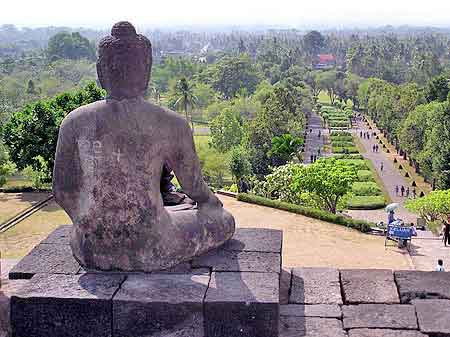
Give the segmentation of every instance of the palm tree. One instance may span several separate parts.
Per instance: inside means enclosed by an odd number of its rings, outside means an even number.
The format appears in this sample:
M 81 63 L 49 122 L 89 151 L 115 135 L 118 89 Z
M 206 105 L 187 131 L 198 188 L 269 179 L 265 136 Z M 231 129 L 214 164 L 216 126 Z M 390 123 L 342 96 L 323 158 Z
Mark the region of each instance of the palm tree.
M 176 91 L 175 89 L 177 100 L 176 98 L 175 105 L 177 107 L 182 107 L 184 111 L 186 116 L 186 120 L 191 122 L 192 131 L 194 131 L 194 127 L 192 118 L 192 114 L 189 119 L 188 107 L 192 109 L 196 106 L 197 102 L 197 97 L 193 93 L 193 88 L 188 82 L 186 78 L 181 78 L 178 82 L 176 86 Z

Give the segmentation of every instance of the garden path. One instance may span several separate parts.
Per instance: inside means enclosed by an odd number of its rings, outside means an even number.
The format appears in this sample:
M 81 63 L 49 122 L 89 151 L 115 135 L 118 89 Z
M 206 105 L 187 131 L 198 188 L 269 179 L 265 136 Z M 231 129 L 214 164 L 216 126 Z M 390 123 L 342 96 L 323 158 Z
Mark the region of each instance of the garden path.
M 324 155 L 323 147 L 324 143 L 324 136 L 327 132 L 327 130 L 323 128 L 322 121 L 318 114 L 313 111 L 308 119 L 308 123 L 306 127 L 307 137 L 306 135 L 305 144 L 304 158 L 303 162 L 306 164 L 311 164 L 311 155 L 319 157 Z M 320 148 L 320 156 L 317 154 Z M 318 136 L 320 131 L 320 137 Z
M 408 187 L 408 183 L 380 146 L 379 152 L 373 152 L 372 148 L 374 144 L 379 144 L 373 134 L 373 132 L 379 133 L 379 130 L 369 130 L 365 123 L 358 121 L 353 131 L 359 139 L 365 150 L 363 156 L 371 161 L 376 169 L 392 201 L 400 204 L 400 208 L 396 210 L 396 216 L 402 219 L 406 222 L 411 222 L 416 223 L 417 215 L 410 212 L 403 206 L 407 198 L 396 194 L 395 189 L 395 185 Z M 437 260 L 440 258 L 444 260 L 444 265 L 450 271 L 450 247 L 445 248 L 441 240 L 429 231 L 418 231 L 418 236 L 413 239 L 410 254 L 415 268 L 419 270 L 431 270 L 435 268 Z M 383 210 L 363 211 L 349 211 L 349 213 L 354 218 L 366 219 L 375 222 L 382 221 L 387 222 L 387 215 Z M 360 131 L 365 132 L 370 132 L 370 139 L 360 138 Z M 410 195 L 411 197 L 413 187 L 409 186 L 411 191 Z M 381 171 L 381 164 L 383 164 L 383 171 Z

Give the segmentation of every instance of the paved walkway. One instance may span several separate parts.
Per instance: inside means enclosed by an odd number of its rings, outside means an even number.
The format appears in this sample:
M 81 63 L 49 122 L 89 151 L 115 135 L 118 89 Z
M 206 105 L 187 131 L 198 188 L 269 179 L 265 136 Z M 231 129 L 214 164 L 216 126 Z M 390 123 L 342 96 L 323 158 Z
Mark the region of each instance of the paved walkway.
M 310 118 L 308 119 L 308 123 L 306 127 L 307 135 L 305 142 L 304 163 L 308 164 L 312 162 L 311 159 L 311 155 L 315 156 L 318 158 L 324 155 L 323 147 L 324 143 L 324 136 L 327 132 L 327 130 L 323 128 L 322 121 L 319 115 L 312 111 Z M 320 156 L 319 153 L 319 148 L 320 150 Z
M 400 208 L 396 212 L 396 217 L 400 218 L 409 223 L 416 223 L 417 215 L 410 212 L 403 206 L 407 198 L 396 194 L 395 189 L 395 185 L 408 187 L 408 183 L 388 158 L 386 152 L 383 152 L 381 146 L 378 152 L 373 152 L 371 147 L 375 144 L 379 144 L 376 139 L 371 133 L 370 139 L 359 138 L 365 149 L 364 157 L 372 161 L 392 201 L 400 204 Z M 422 270 L 430 270 L 434 269 L 438 258 L 444 259 L 444 264 L 450 272 L 450 247 L 445 248 L 441 240 L 428 231 L 418 231 L 418 236 L 413 239 L 411 252 L 410 253 L 415 269 Z M 366 219 L 375 222 L 381 221 L 387 222 L 387 214 L 382 210 L 375 210 L 373 211 L 350 211 L 351 217 Z M 368 130 L 366 124 L 360 122 L 355 125 L 354 133 L 360 138 L 360 131 L 365 132 L 378 132 L 378 130 Z M 383 171 L 381 171 L 381 164 L 383 164 Z M 411 192 L 413 188 L 409 185 Z

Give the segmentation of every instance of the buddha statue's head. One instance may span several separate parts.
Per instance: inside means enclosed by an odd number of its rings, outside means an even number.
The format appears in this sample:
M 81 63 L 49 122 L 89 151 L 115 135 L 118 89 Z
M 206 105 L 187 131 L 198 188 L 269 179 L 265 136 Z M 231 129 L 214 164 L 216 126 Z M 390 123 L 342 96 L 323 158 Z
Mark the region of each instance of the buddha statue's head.
M 138 34 L 132 24 L 128 22 L 118 22 L 112 28 L 111 35 L 104 38 L 100 41 L 98 51 L 97 71 L 99 80 L 102 86 L 108 93 L 109 98 L 121 100 L 122 99 L 139 97 L 144 95 L 147 89 L 149 80 L 152 63 L 152 54 L 151 43 L 145 36 Z

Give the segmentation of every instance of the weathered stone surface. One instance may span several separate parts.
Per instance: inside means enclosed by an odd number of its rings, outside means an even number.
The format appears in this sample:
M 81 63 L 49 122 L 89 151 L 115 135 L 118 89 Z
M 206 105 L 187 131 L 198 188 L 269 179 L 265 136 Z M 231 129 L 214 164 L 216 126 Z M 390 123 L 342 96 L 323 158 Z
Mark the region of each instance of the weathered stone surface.
M 64 244 L 69 245 L 70 243 L 70 237 L 73 227 L 73 225 L 62 225 L 56 229 L 45 239 L 40 243 L 49 244 Z
M 292 274 L 290 269 L 283 269 L 281 270 L 280 279 L 280 304 L 288 304 L 289 302 L 289 295 L 291 284 L 291 278 Z
M 113 300 L 113 307 L 114 337 L 172 336 L 204 337 L 203 324 L 204 326 L 202 303 L 208 287 L 209 275 L 164 275 L 143 274 L 139 275 L 130 275 L 123 284 Z
M 362 304 L 358 305 L 342 306 L 344 329 L 361 328 L 374 328 L 397 329 L 402 329 L 406 330 L 411 329 L 418 329 L 414 306 L 410 305 L 404 305 L 368 304 Z
M 15 294 L 30 281 L 28 280 L 9 280 L 5 279 L 7 280 L 2 280 L 0 291 L 0 336 L 9 336 L 11 332 L 10 325 L 10 301 L 11 297 Z
M 408 330 L 402 330 L 382 329 L 353 329 L 349 331 L 349 337 L 427 337 L 427 336 L 418 331 Z
M 450 301 L 446 300 L 414 300 L 413 303 L 416 309 L 419 326 L 421 331 L 432 336 L 450 336 Z
M 402 303 L 408 303 L 412 300 L 417 299 L 450 299 L 450 273 L 436 272 L 412 271 L 399 271 L 395 273 L 395 279 L 399 290 L 400 298 Z
M 123 281 L 125 277 L 117 275 L 87 274 L 75 275 L 40 274 L 34 276 L 27 285 L 11 298 L 11 326 L 14 337 L 43 337 L 54 336 L 77 337 L 91 336 L 95 337 L 112 336 L 111 305 L 111 299 Z
M 272 337 L 278 337 L 279 303 L 279 275 L 276 273 L 254 273 L 244 272 L 240 273 L 230 272 L 213 272 L 207 293 L 205 299 L 205 337 L 253 337 L 257 336 Z
M 29 279 L 38 273 L 70 274 L 76 274 L 80 269 L 79 263 L 74 259 L 70 246 L 57 244 L 39 244 L 26 256 L 15 265 L 9 273 L 9 279 Z
M 391 304 L 400 302 L 392 270 L 387 270 L 362 269 L 358 270 L 340 270 L 341 280 L 344 298 L 344 303 L 349 304 L 372 303 L 382 303 Z
M 292 272 L 292 286 L 291 290 L 290 303 L 305 304 L 342 304 L 341 291 L 340 287 L 339 274 L 338 270 L 327 268 L 294 268 Z
M 291 304 L 287 305 L 280 305 L 280 316 L 308 317 L 329 318 L 335 318 L 339 319 L 343 316 L 339 305 L 335 304 L 328 305 L 326 304 L 309 305 L 295 304 Z
M 227 250 L 217 249 L 219 250 L 214 250 L 193 260 L 193 267 L 210 267 L 214 271 L 234 271 L 251 272 L 280 273 L 281 269 L 281 258 L 280 254 L 276 253 L 248 252 L 229 251 Z
M 190 127 L 185 119 L 177 113 L 149 103 L 144 97 L 149 81 L 151 66 L 151 43 L 147 38 L 136 33 L 135 29 L 129 22 L 119 22 L 112 27 L 111 35 L 102 39 L 99 45 L 97 68 L 98 77 L 102 86 L 109 94 L 107 99 L 83 106 L 68 114 L 60 126 L 53 175 L 53 192 L 56 200 L 68 214 L 74 223 L 74 228 L 71 238 L 71 249 L 82 266 L 93 269 L 132 271 L 151 271 L 167 269 L 221 245 L 231 238 L 234 232 L 235 224 L 233 217 L 223 209 L 223 205 L 204 182 Z M 169 212 L 163 206 L 160 188 L 162 167 L 166 164 L 173 169 L 184 192 L 197 203 L 198 209 Z
M 237 228 L 233 238 L 226 243 L 222 248 L 226 250 L 241 251 L 264 252 L 281 253 L 282 243 L 282 231 L 273 229 L 253 228 Z
M 345 337 L 347 336 L 344 330 L 343 330 L 341 321 L 334 319 L 299 317 L 280 317 L 280 322 L 279 337 Z

